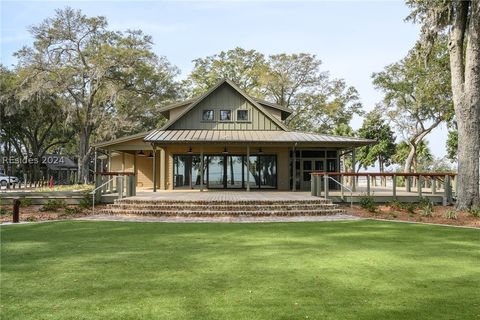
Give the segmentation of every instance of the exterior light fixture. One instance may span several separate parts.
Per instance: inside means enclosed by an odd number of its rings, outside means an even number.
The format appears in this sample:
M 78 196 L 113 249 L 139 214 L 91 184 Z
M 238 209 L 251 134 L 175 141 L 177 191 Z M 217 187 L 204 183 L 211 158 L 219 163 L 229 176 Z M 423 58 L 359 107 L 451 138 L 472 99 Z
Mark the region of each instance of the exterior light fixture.
M 140 152 L 138 152 L 138 156 L 145 156 L 145 154 L 143 150 L 140 150 Z
M 225 149 L 221 152 L 224 154 L 228 154 L 229 153 L 226 147 L 223 148 Z
M 189 154 L 193 154 L 191 153 L 193 152 L 191 147 L 188 148 L 190 149 L 186 152 Z
M 153 153 L 151 150 L 150 153 L 148 157 L 149 158 L 153 158 Z
M 262 148 L 259 148 L 258 152 L 259 154 L 263 154 L 263 152 Z

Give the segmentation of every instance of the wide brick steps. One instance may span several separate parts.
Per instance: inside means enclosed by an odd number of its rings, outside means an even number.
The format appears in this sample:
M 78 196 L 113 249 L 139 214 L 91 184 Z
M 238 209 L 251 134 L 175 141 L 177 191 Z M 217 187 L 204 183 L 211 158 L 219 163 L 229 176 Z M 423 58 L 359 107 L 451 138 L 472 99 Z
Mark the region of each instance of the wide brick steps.
M 335 215 L 344 213 L 344 211 L 327 199 L 303 200 L 257 200 L 253 201 L 249 200 L 213 201 L 177 200 L 155 200 L 121 199 L 101 210 L 102 214 L 120 215 L 124 214 L 154 216 L 316 216 Z

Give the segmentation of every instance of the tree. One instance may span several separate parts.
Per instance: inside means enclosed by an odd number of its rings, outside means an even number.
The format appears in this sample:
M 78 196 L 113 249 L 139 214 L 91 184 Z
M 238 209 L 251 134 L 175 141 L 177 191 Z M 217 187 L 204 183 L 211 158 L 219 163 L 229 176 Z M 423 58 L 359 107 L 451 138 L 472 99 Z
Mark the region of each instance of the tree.
M 422 140 L 417 146 L 416 152 L 412 162 L 413 171 L 418 172 L 424 170 L 433 160 L 433 156 L 428 146 L 428 142 L 426 140 Z M 409 157 L 411 148 L 410 143 L 406 141 L 402 141 L 396 145 L 395 153 L 392 158 L 393 162 L 402 166 L 404 166 L 406 161 Z
M 29 97 L 28 99 L 21 99 L 16 93 L 20 79 L 18 74 L 3 67 L 0 67 L 1 90 L 0 101 L 0 123 L 5 124 L 0 126 L 1 141 L 13 147 L 17 156 L 32 159 L 32 162 L 26 163 L 21 163 L 24 167 L 24 172 L 30 171 L 30 178 L 32 182 L 37 181 L 40 177 L 38 177 L 41 159 L 46 152 L 57 146 L 68 142 L 72 136 L 72 132 L 65 124 L 67 115 L 65 111 L 61 106 L 60 100 L 57 96 L 38 93 Z
M 382 108 L 391 120 L 397 127 L 410 147 L 410 151 L 404 163 L 404 172 L 410 172 L 419 145 L 428 134 L 441 123 L 451 121 L 453 113 L 449 74 L 448 69 L 448 53 L 444 42 L 438 42 L 432 50 L 433 55 L 426 65 L 417 52 L 417 48 L 412 49 L 406 57 L 399 62 L 387 66 L 384 71 L 373 74 L 373 82 L 376 88 L 380 89 L 385 93 Z
M 448 46 L 454 109 L 458 130 L 458 163 L 457 200 L 456 205 L 457 209 L 466 209 L 473 206 L 480 206 L 480 191 L 479 187 L 480 175 L 480 165 L 479 161 L 480 147 L 480 16 L 480 1 L 465 1 L 459 0 L 441 1 L 408 0 L 407 5 L 413 10 L 408 18 L 422 25 L 421 34 L 427 58 L 431 58 L 430 49 L 446 33 L 448 37 Z
M 67 8 L 63 10 L 57 10 L 55 17 L 46 19 L 38 25 L 29 29 L 35 40 L 32 48 L 25 47 L 16 53 L 24 76 L 22 87 L 23 95 L 27 97 L 43 92 L 56 95 L 65 101 L 70 125 L 74 128 L 78 138 L 78 166 L 79 180 L 83 182 L 88 181 L 91 150 L 90 144 L 93 137 L 101 138 L 111 137 L 113 132 L 124 126 L 130 129 L 134 126 L 132 122 L 138 114 L 146 112 L 160 100 L 174 95 L 173 77 L 177 74 L 177 69 L 170 66 L 166 60 L 158 58 L 151 50 L 152 40 L 140 31 L 130 30 L 123 32 L 107 30 L 107 20 L 103 17 L 87 17 L 78 10 Z
M 293 129 L 331 133 L 333 129 L 340 125 L 349 123 L 354 114 L 361 114 L 361 107 L 357 91 L 352 87 L 347 86 L 343 79 L 330 79 L 327 72 L 320 70 L 321 61 L 314 55 L 304 53 L 294 54 L 281 54 L 271 55 L 267 57 L 257 51 L 238 48 L 203 58 L 195 59 L 195 66 L 187 81 L 191 86 L 192 94 L 199 94 L 204 92 L 222 78 L 228 78 L 236 83 L 249 94 L 259 98 L 265 98 L 285 107 L 293 109 L 293 114 L 286 120 L 286 124 Z
M 267 66 L 264 55 L 254 50 L 247 50 L 237 47 L 231 50 L 221 52 L 205 58 L 198 58 L 194 60 L 194 68 L 188 78 L 187 82 L 191 87 L 192 95 L 198 95 L 204 93 L 221 79 L 227 79 L 231 80 L 247 93 L 258 97 L 262 96 L 260 89 L 262 87 L 261 80 L 262 75 L 266 70 Z
M 448 131 L 448 134 L 446 144 L 447 158 L 452 162 L 454 162 L 458 161 L 457 150 L 458 152 L 458 131 L 453 129 L 452 129 Z
M 358 150 L 357 156 L 360 163 L 365 169 L 369 166 L 373 166 L 378 161 L 380 172 L 384 172 L 385 166 L 389 166 L 392 162 L 392 158 L 395 153 L 396 147 L 394 133 L 378 111 L 373 111 L 368 113 L 361 127 L 358 131 L 359 137 L 376 140 L 377 144 L 365 146 Z M 385 184 L 386 180 L 382 178 L 382 182 Z

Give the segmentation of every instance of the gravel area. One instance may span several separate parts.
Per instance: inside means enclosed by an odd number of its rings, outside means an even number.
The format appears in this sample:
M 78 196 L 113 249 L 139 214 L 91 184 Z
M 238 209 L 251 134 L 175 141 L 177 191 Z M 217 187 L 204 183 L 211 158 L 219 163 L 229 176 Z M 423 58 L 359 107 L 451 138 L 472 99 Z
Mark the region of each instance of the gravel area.
M 249 216 L 215 217 L 157 217 L 145 216 L 123 215 L 93 215 L 75 219 L 75 220 L 104 221 L 115 221 L 138 222 L 171 222 L 178 223 L 182 222 L 195 223 L 206 223 L 210 222 L 227 223 L 256 223 L 263 222 L 261 223 L 276 222 L 305 222 L 328 221 L 361 220 L 362 218 L 351 215 L 339 214 L 340 215 L 320 216 L 274 216 L 266 217 L 268 216 L 256 217 Z

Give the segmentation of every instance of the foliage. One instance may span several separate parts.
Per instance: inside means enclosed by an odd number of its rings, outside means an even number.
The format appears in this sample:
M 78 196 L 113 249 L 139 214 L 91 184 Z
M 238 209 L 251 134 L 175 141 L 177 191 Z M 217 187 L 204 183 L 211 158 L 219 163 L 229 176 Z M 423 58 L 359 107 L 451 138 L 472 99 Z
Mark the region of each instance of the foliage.
M 55 199 L 48 199 L 46 203 L 38 210 L 43 211 L 56 211 L 60 208 L 62 208 L 66 206 L 65 202 L 63 200 Z
M 385 166 L 389 166 L 392 162 L 392 156 L 394 155 L 396 147 L 394 134 L 389 126 L 378 111 L 373 111 L 367 114 L 362 126 L 358 131 L 358 136 L 362 138 L 377 140 L 376 144 L 363 147 L 358 150 L 357 157 L 361 165 L 365 168 L 374 165 L 377 160 L 380 167 L 380 172 L 383 172 Z
M 194 69 L 187 80 L 190 85 L 193 95 L 202 93 L 223 78 L 229 78 L 235 82 L 248 93 L 258 98 L 268 99 L 278 104 L 292 109 L 293 113 L 285 122 L 292 129 L 316 132 L 332 133 L 333 129 L 342 125 L 348 125 L 353 116 L 362 113 L 358 93 L 355 88 L 348 86 L 343 79 L 330 79 L 328 73 L 321 70 L 321 61 L 315 55 L 304 53 L 284 54 L 276 54 L 265 57 L 262 53 L 252 50 L 237 48 L 203 58 L 196 59 Z
M 452 162 L 456 162 L 458 159 L 458 131 L 456 130 L 449 130 L 448 133 L 446 144 L 447 158 Z
M 370 196 L 362 196 L 361 198 L 360 196 L 359 202 L 361 207 L 372 213 L 375 213 L 377 210 L 377 205 L 375 202 L 374 197 Z
M 82 199 L 80 200 L 79 207 L 83 209 L 88 209 L 92 208 L 93 202 L 92 196 L 89 192 L 85 192 L 83 195 Z
M 422 140 L 416 145 L 416 149 L 415 154 L 413 159 L 413 163 L 414 171 L 420 171 L 424 168 L 428 167 L 432 162 L 434 158 L 432 154 L 428 145 L 428 141 Z M 411 151 L 411 147 L 407 141 L 401 141 L 396 147 L 395 153 L 392 158 L 394 162 L 400 165 L 404 166 Z
M 32 199 L 30 198 L 24 198 L 20 199 L 20 206 L 23 207 L 27 207 L 32 205 Z
M 11 214 L 11 212 L 7 211 L 8 210 L 3 207 L 0 207 L 0 216 L 7 215 L 7 214 Z
M 429 133 L 441 123 L 451 121 L 453 116 L 453 106 L 449 68 L 449 58 L 446 39 L 442 38 L 432 49 L 432 57 L 426 62 L 417 53 L 419 49 L 419 44 L 409 52 L 407 56 L 399 62 L 389 65 L 381 72 L 373 74 L 373 82 L 376 88 L 385 92 L 382 107 L 385 113 L 396 126 L 410 148 L 404 164 L 404 172 L 410 172 L 416 155 L 418 146 Z
M 452 210 L 448 210 L 444 212 L 444 218 L 448 219 L 452 219 L 456 220 L 458 217 L 458 215 L 456 211 Z
M 419 205 L 421 212 L 419 213 L 423 216 L 427 217 L 431 217 L 433 214 L 433 204 L 428 198 L 424 197 L 419 201 L 418 207 Z
M 61 105 L 68 115 L 67 121 L 78 137 L 79 181 L 88 180 L 88 169 L 91 151 L 90 144 L 92 137 L 101 140 L 115 137 L 123 132 L 138 131 L 141 123 L 147 120 L 155 122 L 158 118 L 155 108 L 158 102 L 175 96 L 175 88 L 173 77 L 177 75 L 177 69 L 171 66 L 166 59 L 157 57 L 152 51 L 152 39 L 138 30 L 129 30 L 123 32 L 107 30 L 107 22 L 105 17 L 87 17 L 81 11 L 68 8 L 56 11 L 55 17 L 46 19 L 41 23 L 30 28 L 34 40 L 33 47 L 24 47 L 15 54 L 19 60 L 18 69 L 22 84 L 21 95 L 28 98 L 42 93 L 62 97 Z
M 406 202 L 402 204 L 404 210 L 411 214 L 414 214 L 418 206 L 417 203 L 411 202 Z
M 64 215 L 74 215 L 81 214 L 83 212 L 83 208 L 79 207 L 69 207 L 67 205 L 64 209 Z
M 476 217 L 480 217 L 480 207 L 476 207 L 472 206 L 472 207 L 468 209 L 468 212 L 471 216 Z

